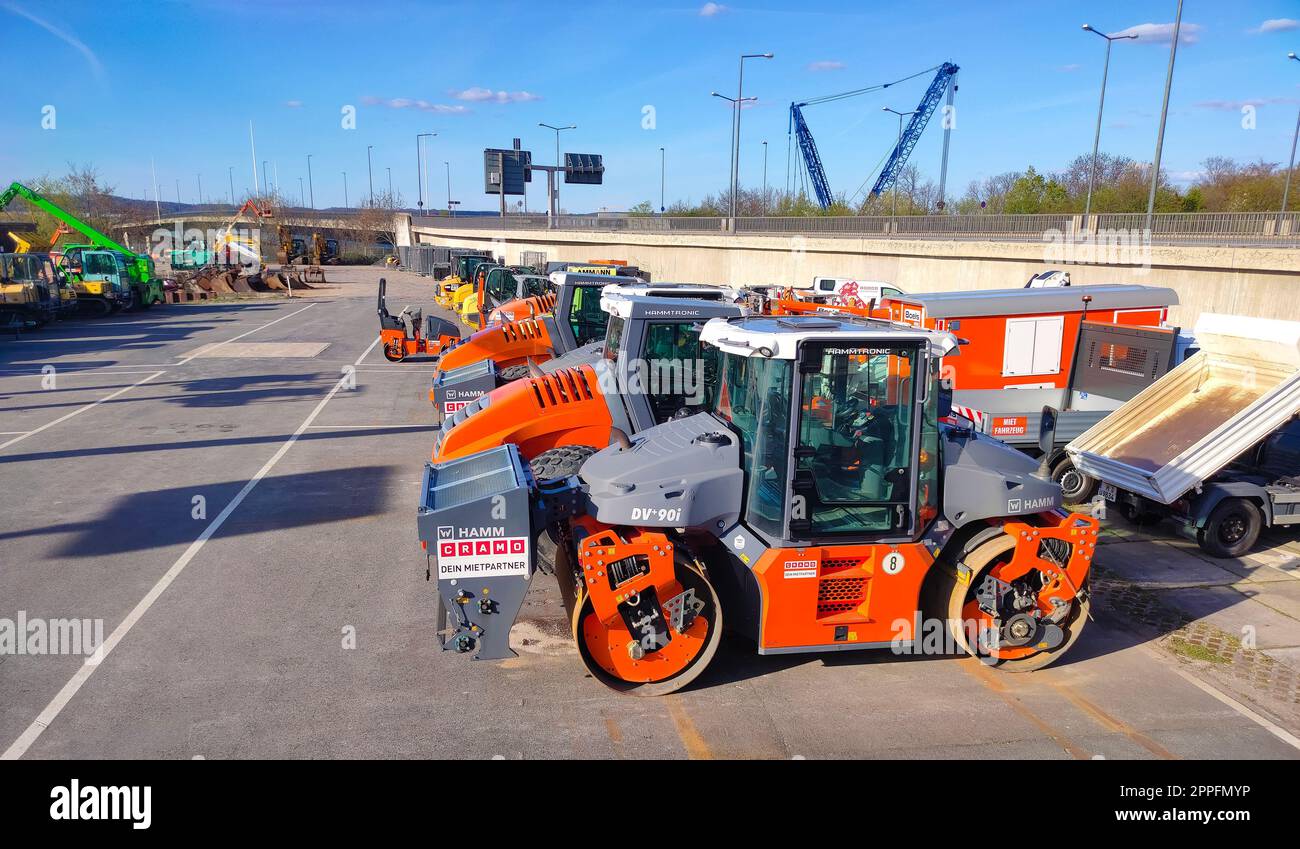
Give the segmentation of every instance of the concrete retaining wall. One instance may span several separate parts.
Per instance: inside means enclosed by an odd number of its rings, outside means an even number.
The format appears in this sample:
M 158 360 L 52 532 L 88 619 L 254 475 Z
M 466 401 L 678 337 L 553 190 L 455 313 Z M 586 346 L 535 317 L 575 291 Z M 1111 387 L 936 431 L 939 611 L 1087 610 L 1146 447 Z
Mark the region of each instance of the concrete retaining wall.
M 1177 291 L 1182 304 L 1171 313 L 1171 322 L 1189 328 L 1203 311 L 1300 320 L 1300 249 L 1190 246 L 1153 246 L 1118 254 L 1130 262 L 1117 264 L 1094 261 L 1106 253 L 1099 249 L 1094 257 L 1074 255 L 1085 262 L 1065 264 L 1057 247 L 1048 243 L 990 242 L 689 234 L 638 234 L 462 229 L 415 222 L 411 242 L 489 249 L 516 264 L 522 251 L 543 251 L 549 260 L 624 259 L 652 273 L 654 280 L 708 283 L 767 284 L 811 279 L 814 275 L 849 276 L 887 281 L 913 292 L 1019 287 L 1032 275 L 1049 268 L 1067 268 L 1076 284 L 1123 282 L 1167 286 Z

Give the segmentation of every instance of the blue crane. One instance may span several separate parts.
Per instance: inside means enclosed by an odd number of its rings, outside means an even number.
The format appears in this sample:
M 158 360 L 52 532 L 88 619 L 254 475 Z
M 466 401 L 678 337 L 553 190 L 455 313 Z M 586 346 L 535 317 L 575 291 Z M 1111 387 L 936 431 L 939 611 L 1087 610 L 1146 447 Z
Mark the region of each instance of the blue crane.
M 788 132 L 797 139 L 807 173 L 820 206 L 824 209 L 831 205 L 833 197 L 815 142 L 803 116 L 802 107 L 840 100 L 883 89 L 936 70 L 935 76 L 889 157 L 870 193 L 871 196 L 878 196 L 892 186 L 945 93 L 949 92 L 949 103 L 959 66 L 946 62 L 941 65 L 921 71 L 899 80 L 791 104 Z M 947 146 L 945 142 L 945 172 Z

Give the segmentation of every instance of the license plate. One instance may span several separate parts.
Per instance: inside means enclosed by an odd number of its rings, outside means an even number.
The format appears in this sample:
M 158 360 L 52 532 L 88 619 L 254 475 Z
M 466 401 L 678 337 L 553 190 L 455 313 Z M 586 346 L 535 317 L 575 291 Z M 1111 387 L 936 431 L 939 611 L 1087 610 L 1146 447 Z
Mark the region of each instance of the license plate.
M 1105 501 L 1112 502 L 1117 501 L 1118 497 L 1118 494 L 1116 486 L 1108 483 L 1101 483 L 1099 489 L 1101 495 Z

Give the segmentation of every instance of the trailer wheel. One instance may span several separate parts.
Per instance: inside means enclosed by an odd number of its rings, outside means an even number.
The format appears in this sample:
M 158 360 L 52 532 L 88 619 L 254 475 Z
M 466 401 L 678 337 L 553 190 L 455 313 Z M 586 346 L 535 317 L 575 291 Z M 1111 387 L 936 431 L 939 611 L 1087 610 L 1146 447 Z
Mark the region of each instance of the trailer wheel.
M 937 562 L 936 567 L 943 569 L 943 587 L 935 586 L 938 593 L 947 590 L 947 624 L 950 634 L 961 649 L 982 662 L 1008 672 L 1026 672 L 1044 668 L 1062 657 L 1078 638 L 1088 618 L 1090 604 L 1086 585 L 1080 587 L 1080 594 L 1071 601 L 1069 611 L 1059 625 L 1062 633 L 1060 641 L 1050 648 L 1041 649 L 1035 645 L 989 646 L 979 636 L 979 632 L 993 621 L 979 606 L 974 594 L 986 576 L 998 577 L 999 570 L 1010 561 L 1016 545 L 1016 538 L 1002 534 L 972 547 L 967 546 L 959 560 L 969 569 L 967 581 L 958 580 L 956 567 L 946 559 Z
M 1228 558 L 1238 557 L 1248 552 L 1257 542 L 1263 524 L 1262 513 L 1254 502 L 1244 498 L 1228 498 L 1215 507 L 1208 519 L 1204 528 L 1198 531 L 1198 542 L 1203 551 L 1215 557 Z
M 566 478 L 576 474 L 587 459 L 596 453 L 597 449 L 586 445 L 570 445 L 556 447 L 543 452 L 530 461 L 530 468 L 535 479 L 539 482 Z
M 508 367 L 500 371 L 498 375 L 501 379 L 508 382 L 523 379 L 529 377 L 529 370 L 527 364 Z
M 1068 455 L 1063 457 L 1051 468 L 1051 479 L 1061 485 L 1064 504 L 1075 504 L 1087 502 L 1096 491 L 1099 483 L 1096 479 L 1077 470 Z

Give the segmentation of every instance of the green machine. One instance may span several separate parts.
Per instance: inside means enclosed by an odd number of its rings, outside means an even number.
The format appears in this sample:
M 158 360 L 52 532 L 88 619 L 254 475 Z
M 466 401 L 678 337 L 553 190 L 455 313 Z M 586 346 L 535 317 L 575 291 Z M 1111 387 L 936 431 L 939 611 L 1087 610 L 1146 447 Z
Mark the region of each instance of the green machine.
M 26 186 L 14 181 L 0 196 L 0 211 L 18 196 L 87 237 L 88 243 L 67 246 L 64 250 L 63 267 L 78 296 L 78 302 L 106 313 L 126 308 L 146 309 L 163 301 L 162 283 L 155 275 L 153 261 L 148 255 L 135 253 Z

